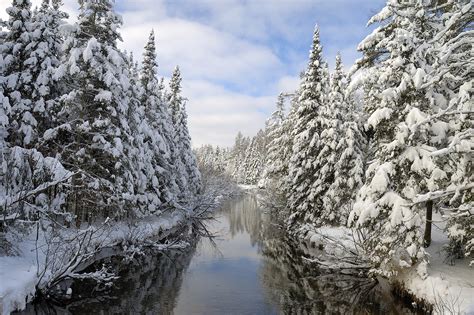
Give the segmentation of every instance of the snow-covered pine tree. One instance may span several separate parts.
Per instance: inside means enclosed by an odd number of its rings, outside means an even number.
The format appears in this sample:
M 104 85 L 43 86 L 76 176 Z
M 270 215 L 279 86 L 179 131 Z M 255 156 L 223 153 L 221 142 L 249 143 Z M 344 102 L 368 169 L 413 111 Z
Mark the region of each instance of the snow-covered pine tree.
M 338 134 L 336 147 L 332 148 L 333 176 L 333 180 L 324 196 L 323 200 L 322 217 L 330 222 L 337 223 L 345 225 L 358 189 L 363 185 L 365 167 L 364 164 L 365 138 L 359 129 L 358 118 L 356 112 L 355 103 L 350 94 L 346 92 L 347 82 L 346 76 L 343 70 L 341 57 L 338 53 L 336 57 L 336 66 L 331 79 L 331 90 L 328 96 L 329 110 L 333 113 L 334 127 Z
M 282 161 L 281 156 L 283 147 L 281 147 L 282 137 L 285 137 L 283 126 L 285 118 L 285 107 L 284 109 L 285 95 L 281 92 L 278 97 L 275 110 L 267 121 L 266 130 L 266 149 L 267 153 L 265 161 L 265 167 L 263 175 L 264 182 L 264 186 L 268 189 L 274 190 L 275 188 L 280 186 L 278 183 L 284 175 L 281 173 L 284 161 Z
M 61 87 L 59 82 L 53 78 L 56 71 L 60 63 L 63 39 L 59 30 L 67 17 L 66 13 L 61 11 L 62 0 L 43 0 L 40 9 L 34 12 L 31 25 L 32 29 L 31 36 L 31 41 L 29 45 L 29 53 L 25 62 L 25 71 L 31 74 L 31 80 L 29 84 L 27 97 L 31 100 L 32 112 L 33 116 L 37 122 L 36 132 L 40 139 L 45 131 L 56 126 L 56 115 L 59 110 L 58 99 L 61 93 Z M 34 146 L 42 152 L 49 155 L 51 153 L 49 149 L 37 142 Z
M 29 1 L 14 1 L 7 11 L 10 17 L 8 21 L 2 23 L 6 30 L 0 34 L 0 96 L 1 100 L 0 119 L 0 150 L 2 169 L 0 173 L 0 189 L 3 200 L 2 215 L 31 220 L 37 220 L 43 212 L 58 211 L 64 199 L 64 195 L 60 192 L 62 182 L 68 180 L 70 173 L 66 171 L 57 159 L 45 156 L 36 150 L 38 146 L 39 127 L 43 130 L 46 122 L 41 119 L 47 116 L 47 106 L 58 94 L 51 77 L 57 62 L 59 52 L 60 40 L 56 34 L 52 34 L 52 28 L 61 23 L 62 15 L 59 10 L 59 5 L 49 9 L 48 3 L 43 3 L 40 11 L 36 11 L 32 20 Z
M 0 100 L 1 104 L 0 109 L 0 164 L 2 164 L 3 160 L 3 156 L 8 146 L 6 139 L 8 136 L 8 130 L 9 122 L 7 113 L 10 110 L 8 98 L 4 95 L 4 93 L 2 85 L 0 85 Z M 1 175 L 2 171 L 0 171 Z
M 176 182 L 179 192 L 178 198 L 183 201 L 189 196 L 190 190 L 192 184 L 187 182 L 189 181 L 187 166 L 185 164 L 187 145 L 182 142 L 188 134 L 186 130 L 183 129 L 184 124 L 182 108 L 184 104 L 184 100 L 181 94 L 181 82 L 182 80 L 180 71 L 178 66 L 175 66 L 170 83 L 170 90 L 167 96 L 169 109 L 173 126 L 173 137 L 174 149 L 172 153 L 176 175 Z
M 229 151 L 226 149 L 218 146 L 214 147 L 211 145 L 203 145 L 203 146 L 195 150 L 194 149 L 200 172 L 201 171 L 209 175 L 224 175 L 226 172 L 227 163 L 230 161 L 228 159 Z
M 128 70 L 129 87 L 127 91 L 128 107 L 127 119 L 132 139 L 131 146 L 129 152 L 129 158 L 131 162 L 130 166 L 131 170 L 130 175 L 133 177 L 129 180 L 132 184 L 130 188 L 131 192 L 130 200 L 139 215 L 148 214 L 149 204 L 146 193 L 147 187 L 147 165 L 152 164 L 146 159 L 150 156 L 146 154 L 146 146 L 144 140 L 144 136 L 140 125 L 146 122 L 144 109 L 141 102 L 141 97 L 143 92 L 139 76 L 140 71 L 138 64 L 134 58 L 133 53 L 129 53 L 126 62 Z M 127 56 L 127 52 L 123 52 L 124 56 Z
M 148 199 L 153 210 L 162 205 L 174 205 L 176 197 L 175 166 L 173 156 L 174 147 L 173 128 L 166 104 L 163 101 L 160 86 L 157 75 L 156 49 L 154 31 L 152 30 L 144 50 L 141 77 L 141 81 L 143 92 L 141 98 L 141 105 L 144 107 L 146 120 L 142 122 L 140 126 L 146 148 L 145 154 L 148 156 L 147 169 L 146 173 L 148 177 Z
M 226 170 L 226 165 L 228 162 L 228 158 L 229 152 L 227 148 L 222 148 L 218 146 L 216 146 L 214 156 L 213 162 L 215 170 L 220 174 L 224 174 Z
M 446 176 L 445 172 L 434 164 L 430 150 L 427 146 L 431 135 L 429 128 L 423 127 L 411 134 L 410 130 L 434 110 L 418 84 L 417 73 L 425 71 L 426 63 L 418 53 L 418 49 L 432 38 L 433 30 L 427 22 L 425 13 L 427 8 L 421 3 L 390 1 L 381 11 L 370 20 L 368 24 L 377 23 L 381 24 L 357 48 L 365 54 L 357 63 L 358 69 L 364 69 L 361 81 L 369 81 L 373 100 L 381 99 L 381 101 L 367 106 L 369 118 L 367 123 L 374 131 L 375 158 L 371 161 L 366 173 L 366 182 L 359 192 L 354 208 L 349 217 L 349 223 L 367 232 L 365 245 L 368 255 L 380 273 L 389 274 L 425 259 L 421 229 L 424 219 L 424 207 L 410 205 L 417 195 L 436 188 L 436 182 Z
M 265 152 L 265 132 L 260 129 L 256 136 L 251 139 L 247 149 L 246 150 L 241 171 L 242 179 L 242 183 L 250 185 L 254 185 L 258 183 L 262 176 L 264 165 L 266 153 Z
M 0 161 L 2 166 L 0 170 L 0 179 L 3 184 L 4 180 L 3 182 L 5 156 L 8 145 L 7 141 L 8 135 L 10 111 L 11 111 L 10 101 L 7 95 L 6 86 L 6 82 L 2 81 L 5 79 L 5 70 L 4 51 L 8 48 L 4 46 L 7 38 L 10 36 L 9 32 L 3 31 L 0 27 L 0 42 L 3 44 L 0 44 Z M 2 27 L 5 26 L 5 22 L 0 19 L 0 24 Z
M 8 114 L 10 110 L 9 99 L 4 95 L 4 91 L 3 84 L 0 84 L 0 196 L 6 196 L 7 192 L 6 185 L 6 181 L 8 177 L 7 171 L 8 155 L 8 148 L 9 146 L 6 140 L 8 137 L 9 117 Z M 5 208 L 3 206 L 0 214 L 5 218 L 8 214 Z M 2 64 L 2 60 L 0 58 L 0 68 Z M 0 227 L 1 230 L 3 227 L 3 223 Z
M 164 78 L 162 77 L 159 82 L 159 86 L 158 87 L 160 92 L 160 96 L 163 103 L 167 103 L 166 102 L 168 99 L 168 95 L 165 87 Z M 169 108 L 168 110 L 168 115 L 169 113 Z M 170 118 L 171 120 L 171 116 L 169 114 Z
M 275 167 L 273 170 L 279 178 L 279 184 L 278 193 L 286 199 L 290 191 L 289 172 L 289 166 L 291 157 L 293 153 L 293 144 L 294 140 L 292 136 L 293 129 L 295 125 L 296 115 L 299 104 L 298 102 L 300 93 L 298 89 L 294 94 L 291 99 L 289 111 L 284 120 L 281 126 L 281 137 L 276 140 L 275 146 L 279 147 L 276 161 L 275 162 Z
M 199 169 L 205 172 L 213 172 L 215 167 L 217 164 L 217 155 L 212 145 L 206 144 L 208 145 L 204 145 L 199 148 L 195 150 L 196 154 L 196 157 Z
M 191 140 L 187 123 L 187 118 L 186 105 L 184 101 L 180 107 L 180 115 L 179 126 L 178 130 L 180 131 L 179 140 L 180 145 L 181 149 L 181 155 L 183 163 L 185 167 L 186 173 L 186 181 L 188 185 L 188 190 L 191 195 L 189 196 L 191 197 L 195 196 L 201 192 L 201 175 L 198 168 L 197 161 L 191 146 Z
M 324 63 L 322 80 L 323 88 L 322 100 L 316 122 L 320 129 L 319 140 L 316 144 L 318 153 L 312 162 L 313 166 L 316 170 L 312 190 L 315 209 L 312 213 L 306 215 L 306 219 L 317 224 L 322 224 L 326 223 L 335 224 L 339 223 L 339 216 L 337 212 L 340 209 L 335 209 L 328 207 L 324 204 L 325 196 L 330 186 L 335 180 L 335 164 L 338 162 L 336 150 L 341 137 L 342 118 L 341 109 L 344 105 L 344 100 L 342 88 L 344 77 L 340 55 L 336 59 L 336 67 L 331 82 L 329 79 L 329 73 L 327 63 Z
M 0 37 L 2 40 L 0 44 L 0 60 L 1 66 L 0 81 L 6 101 L 4 105 L 9 122 L 8 135 L 8 141 L 12 145 L 27 146 L 31 147 L 33 141 L 37 136 L 37 122 L 33 115 L 33 107 L 30 97 L 30 84 L 32 80 L 32 74 L 26 71 L 26 63 L 31 53 L 32 30 L 31 11 L 31 4 L 29 0 L 14 0 L 12 4 L 6 11 L 9 16 L 8 20 L 2 22 L 4 30 Z
M 121 39 L 118 30 L 122 23 L 121 17 L 114 12 L 111 0 L 80 0 L 80 11 L 78 20 L 68 31 L 64 46 L 66 52 L 55 77 L 64 81 L 68 89 L 68 93 L 62 96 L 64 107 L 59 116 L 60 126 L 48 134 L 47 138 L 58 143 L 62 160 L 68 168 L 79 173 L 73 179 L 75 190 L 69 201 L 69 208 L 81 219 L 90 218 L 90 215 L 114 216 L 123 214 L 124 206 L 133 199 L 130 186 L 130 179 L 133 178 L 129 151 L 132 145 L 128 118 L 129 101 L 127 95 L 129 85 L 127 64 L 122 52 L 117 49 L 117 40 Z
M 474 88 L 474 67 L 473 63 L 474 57 L 473 49 L 474 39 L 472 28 L 474 17 L 472 1 L 464 0 L 445 3 L 434 2 L 426 11 L 431 20 L 435 20 L 437 27 L 435 36 L 429 44 L 420 48 L 419 56 L 427 56 L 432 63 L 427 69 L 420 70 L 416 73 L 418 89 L 426 91 L 426 95 L 435 111 L 409 130 L 413 134 L 427 125 L 433 135 L 430 139 L 429 145 L 435 148 L 433 154 L 435 163 L 446 172 L 447 176 L 436 181 L 429 193 L 419 196 L 419 201 L 425 201 L 435 209 L 442 208 L 445 214 L 449 218 L 446 230 L 450 243 L 447 249 L 450 258 L 467 257 L 474 258 L 474 173 L 473 169 L 474 153 L 474 137 L 473 122 L 474 104 L 472 100 Z M 425 233 L 425 243 L 429 245 L 430 237 L 429 233 Z
M 256 138 L 252 137 L 249 144 L 248 148 L 245 153 L 245 157 L 244 157 L 242 166 L 240 167 L 241 183 L 247 185 L 252 185 L 256 183 L 255 171 L 258 167 L 257 162 L 257 155 L 258 155 L 257 151 Z
M 329 65 L 327 61 L 324 60 L 323 63 L 322 70 L 323 68 L 322 74 L 322 78 L 321 80 L 323 88 L 322 88 L 324 92 L 323 94 L 323 98 L 325 98 L 323 103 L 325 104 L 328 100 L 328 96 L 331 90 L 330 81 L 330 77 L 331 77 L 329 69 Z
M 322 55 L 322 49 L 319 36 L 319 29 L 317 26 L 314 32 L 308 67 L 305 73 L 300 86 L 298 105 L 294 118 L 294 124 L 292 133 L 293 139 L 292 155 L 289 164 L 289 177 L 288 206 L 293 212 L 291 219 L 292 222 L 304 220 L 307 216 L 312 218 L 318 209 L 315 203 L 319 188 L 314 185 L 318 170 L 313 163 L 318 154 L 319 136 L 321 128 L 318 117 L 320 113 L 320 108 L 323 104 L 324 98 L 324 88 L 326 84 L 324 81 L 324 71 Z

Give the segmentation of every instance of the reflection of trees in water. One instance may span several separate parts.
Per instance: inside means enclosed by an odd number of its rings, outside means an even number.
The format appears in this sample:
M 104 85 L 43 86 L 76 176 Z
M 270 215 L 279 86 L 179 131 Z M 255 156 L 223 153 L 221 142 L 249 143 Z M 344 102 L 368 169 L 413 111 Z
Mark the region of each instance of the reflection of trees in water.
M 176 304 L 185 271 L 188 267 L 195 250 L 195 244 L 182 251 L 172 250 L 163 253 L 155 253 L 143 256 L 132 263 L 119 265 L 119 271 L 120 279 L 115 282 L 113 287 L 105 293 L 91 291 L 90 284 L 75 283 L 72 288 L 74 293 L 73 297 L 76 301 L 72 301 L 64 308 L 45 304 L 29 305 L 26 311 L 19 314 L 171 314 Z
M 234 236 L 239 233 L 243 233 L 247 232 L 250 236 L 252 246 L 253 246 L 262 239 L 259 236 L 263 223 L 261 213 L 256 211 L 257 207 L 256 199 L 251 196 L 246 196 L 233 203 L 225 210 L 224 214 L 228 217 L 231 235 Z
M 254 197 L 248 196 L 230 210 L 231 233 L 244 230 L 249 233 L 253 244 L 258 244 L 259 250 L 263 256 L 263 262 L 261 266 L 260 275 L 266 297 L 272 304 L 277 305 L 283 314 L 319 314 L 323 313 L 338 314 L 374 314 L 404 314 L 411 313 L 406 309 L 402 309 L 399 305 L 391 296 L 386 294 L 372 279 L 333 274 L 319 274 L 317 266 L 303 259 L 305 253 L 294 240 L 289 239 L 285 231 L 280 228 L 281 224 L 272 219 L 272 215 L 259 209 Z

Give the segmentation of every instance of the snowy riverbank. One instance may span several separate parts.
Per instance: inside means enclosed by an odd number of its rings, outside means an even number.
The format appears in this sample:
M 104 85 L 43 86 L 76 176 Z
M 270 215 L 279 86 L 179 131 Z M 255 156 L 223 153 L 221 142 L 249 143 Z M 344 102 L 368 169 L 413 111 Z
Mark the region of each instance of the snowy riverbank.
M 449 243 L 448 239 L 442 231 L 445 224 L 441 223 L 433 226 L 431 246 L 426 249 L 429 255 L 429 263 L 426 267 L 426 273 L 421 270 L 409 269 L 399 275 L 396 280 L 399 281 L 408 292 L 432 305 L 434 313 L 439 314 L 474 314 L 474 266 L 469 265 L 471 259 L 457 259 L 453 262 L 446 259 L 443 247 Z M 439 215 L 434 215 L 434 222 L 438 222 L 442 221 Z
M 16 245 L 13 251 L 8 255 L 0 257 L 0 306 L 1 314 L 8 314 L 13 311 L 24 309 L 27 303 L 31 302 L 39 290 L 50 286 L 58 280 L 71 279 L 84 277 L 84 270 L 92 264 L 105 258 L 113 256 L 122 256 L 126 259 L 131 259 L 135 256 L 143 254 L 145 249 L 163 250 L 187 246 L 185 238 L 181 235 L 194 220 L 199 220 L 211 211 L 219 207 L 225 201 L 239 194 L 241 190 L 230 182 L 224 185 L 218 177 L 205 179 L 205 193 L 199 197 L 188 207 L 156 216 L 151 216 L 133 221 L 118 221 L 109 220 L 104 223 L 84 227 L 79 229 L 73 228 L 55 227 L 53 234 L 53 223 L 49 222 L 43 226 L 35 224 L 28 228 L 20 229 L 14 233 L 7 233 L 8 241 Z M 115 275 L 104 269 L 86 275 L 101 281 L 113 281 Z M 69 288 L 61 288 L 63 295 L 71 295 Z
M 8 314 L 13 311 L 24 309 L 27 303 L 31 302 L 36 293 L 37 289 L 48 284 L 62 273 L 61 278 L 78 277 L 88 260 L 93 259 L 95 255 L 107 248 L 110 249 L 120 246 L 125 254 L 132 255 L 138 252 L 153 239 L 156 246 L 162 245 L 164 249 L 167 244 L 160 244 L 161 240 L 168 235 L 178 226 L 186 223 L 190 215 L 178 210 L 160 217 L 144 219 L 136 222 L 108 222 L 99 226 L 90 226 L 80 229 L 61 229 L 58 235 L 51 235 L 51 229 L 42 230 L 31 227 L 25 235 L 9 235 L 13 238 L 19 238 L 15 256 L 0 256 L 0 308 L 3 314 Z M 74 242 L 78 235 L 88 239 L 88 243 L 78 248 L 79 243 Z M 81 249 L 80 257 L 73 254 L 73 249 Z M 185 246 L 182 242 L 179 246 Z M 61 243 L 55 243 L 61 240 Z
M 474 269 L 469 264 L 469 259 L 459 259 L 451 263 L 446 261 L 443 246 L 448 244 L 448 239 L 442 232 L 443 225 L 439 225 L 433 228 L 432 245 L 427 249 L 430 259 L 428 266 L 407 268 L 395 277 L 389 280 L 409 295 L 432 306 L 434 314 L 474 314 Z M 344 227 L 327 227 L 315 228 L 306 224 L 298 233 L 306 255 L 311 258 L 307 259 L 316 263 L 322 268 L 331 272 L 335 270 L 344 273 L 350 272 L 351 267 L 357 266 L 352 273 L 357 273 L 362 269 L 368 268 L 362 259 L 358 260 L 356 256 L 359 253 L 352 230 Z

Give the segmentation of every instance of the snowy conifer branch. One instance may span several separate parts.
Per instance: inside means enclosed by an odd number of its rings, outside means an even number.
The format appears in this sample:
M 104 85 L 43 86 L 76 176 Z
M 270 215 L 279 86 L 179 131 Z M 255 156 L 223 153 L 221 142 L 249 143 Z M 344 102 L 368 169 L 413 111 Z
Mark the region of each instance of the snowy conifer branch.
M 406 205 L 409 206 L 414 206 L 428 201 L 432 201 L 453 195 L 468 190 L 473 190 L 474 188 L 474 183 L 469 183 L 467 184 L 462 186 L 458 186 L 453 188 L 449 188 L 444 190 L 435 191 L 420 195 L 411 203 Z

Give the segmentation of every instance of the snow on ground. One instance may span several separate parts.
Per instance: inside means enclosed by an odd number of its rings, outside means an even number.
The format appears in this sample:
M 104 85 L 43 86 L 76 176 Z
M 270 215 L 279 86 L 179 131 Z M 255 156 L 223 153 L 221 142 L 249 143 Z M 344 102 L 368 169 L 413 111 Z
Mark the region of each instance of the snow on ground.
M 400 281 L 409 292 L 433 305 L 435 314 L 474 314 L 474 267 L 469 266 L 469 259 L 456 260 L 451 264 L 445 260 L 445 254 L 442 249 L 448 242 L 447 236 L 443 232 L 443 224 L 436 222 L 432 229 L 432 244 L 427 250 L 430 256 L 430 262 L 426 269 L 427 277 L 423 276 L 422 268 L 412 268 L 398 275 L 395 280 Z M 301 227 L 299 235 L 303 236 L 301 241 L 306 245 L 304 249 L 307 254 L 320 262 L 324 259 L 331 259 L 347 256 L 348 251 L 357 253 L 352 234 L 352 230 L 344 227 L 333 227 L 327 226 L 316 228 L 306 225 Z M 434 215 L 434 221 L 442 221 L 440 216 Z
M 23 309 L 35 294 L 35 287 L 39 280 L 37 264 L 37 258 L 41 269 L 45 263 L 45 255 L 43 251 L 45 241 L 45 235 L 40 232 L 39 241 L 38 246 L 36 243 L 36 229 L 31 229 L 30 233 L 23 237 L 18 242 L 18 235 L 12 237 L 17 237 L 17 256 L 0 256 L 0 306 L 1 314 L 8 314 L 17 309 Z M 160 231 L 165 231 L 172 228 L 181 222 L 186 218 L 182 211 L 175 211 L 172 213 L 165 214 L 160 217 L 152 217 L 139 221 L 132 225 L 124 222 L 115 223 L 111 224 L 111 229 L 99 237 L 94 242 L 104 247 L 108 246 L 112 246 L 124 240 L 140 242 L 156 235 Z M 77 233 L 76 229 L 63 229 L 64 238 Z M 49 272 L 41 281 L 48 281 Z M 37 245 L 40 250 L 35 251 Z
M 37 282 L 36 269 L 35 263 L 30 258 L 32 257 L 0 257 L 0 277 L 1 281 L 0 286 L 0 306 L 1 314 L 8 314 L 16 309 L 24 309 L 26 306 L 26 301 L 31 299 L 35 293 L 35 286 Z
M 430 246 L 427 250 L 430 255 L 430 262 L 427 269 L 428 276 L 424 280 L 415 269 L 410 270 L 400 275 L 398 279 L 403 283 L 408 291 L 416 296 L 429 302 L 435 306 L 435 313 L 448 313 L 451 311 L 462 314 L 474 314 L 474 267 L 469 267 L 469 259 L 455 260 L 453 265 L 445 260 L 445 255 L 442 249 L 444 245 L 448 243 L 446 235 L 442 232 L 443 224 L 436 224 L 432 230 L 432 242 Z M 434 221 L 441 221 L 440 215 L 434 215 Z M 451 310 L 443 310 L 438 309 L 443 305 Z

